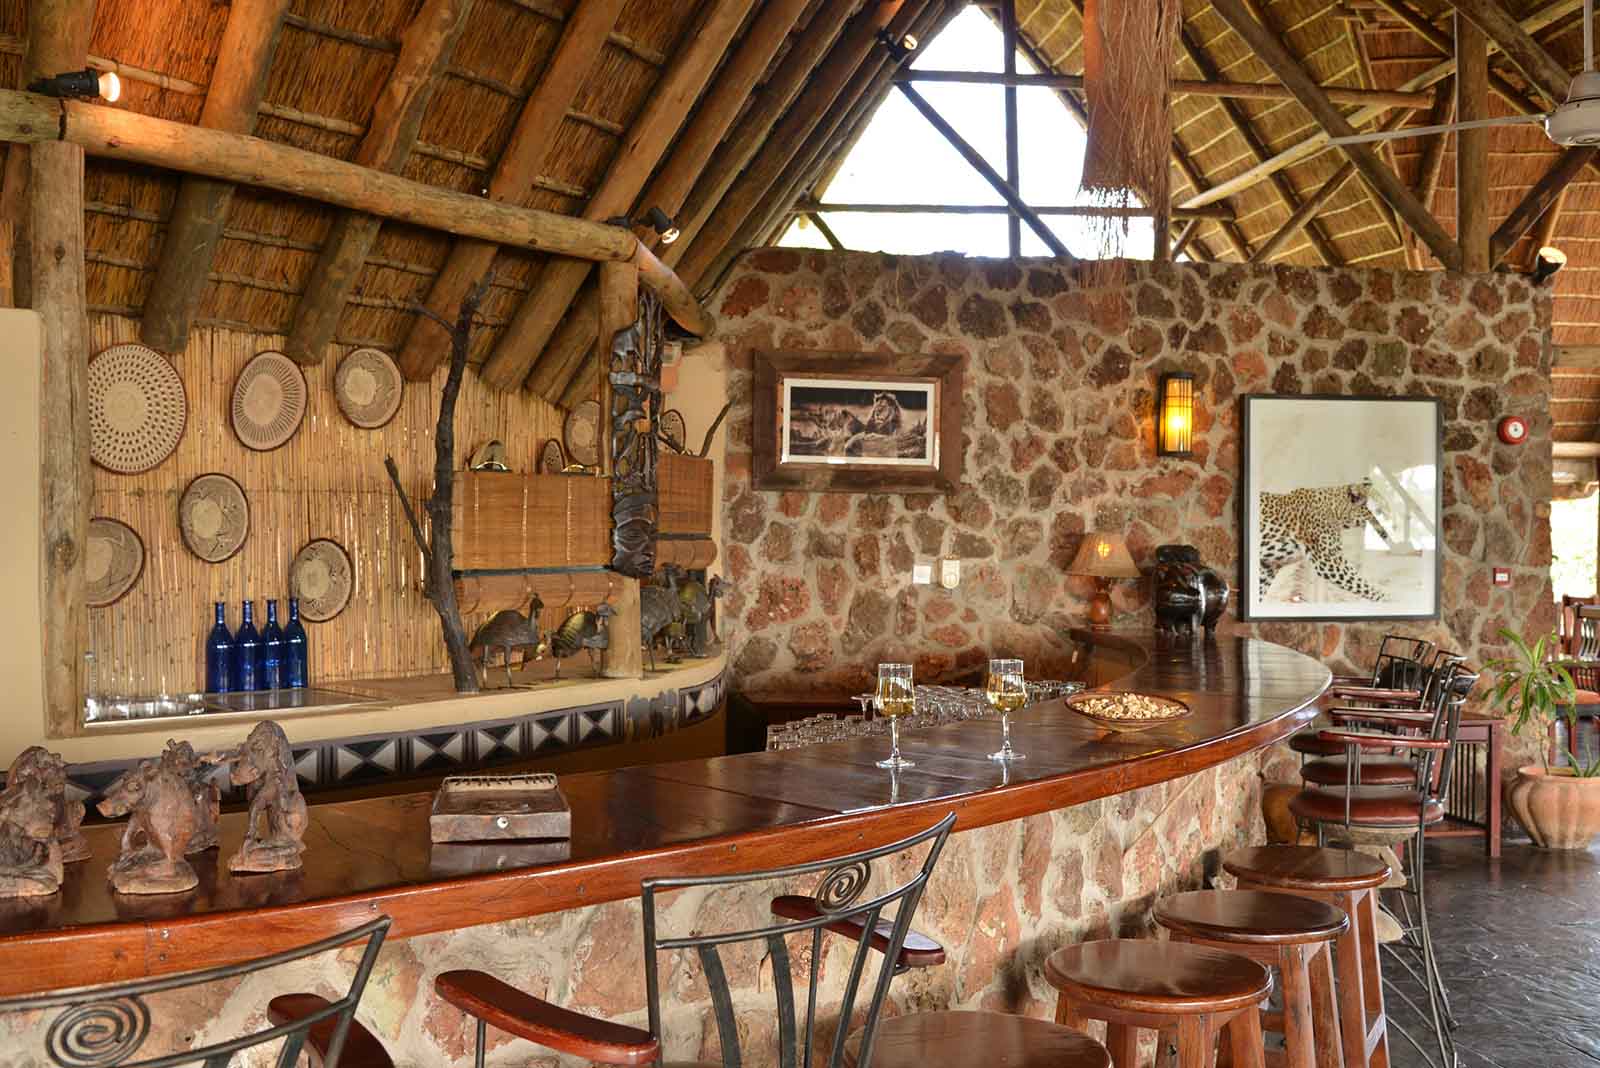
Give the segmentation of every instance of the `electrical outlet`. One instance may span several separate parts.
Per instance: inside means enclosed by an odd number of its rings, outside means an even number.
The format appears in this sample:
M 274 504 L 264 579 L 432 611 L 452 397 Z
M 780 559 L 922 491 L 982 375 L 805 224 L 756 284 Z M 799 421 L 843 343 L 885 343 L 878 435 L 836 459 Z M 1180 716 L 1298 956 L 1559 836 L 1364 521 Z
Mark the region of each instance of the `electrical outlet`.
M 1492 569 L 1492 585 L 1499 587 L 1509 587 L 1512 583 L 1511 575 L 1508 568 L 1496 567 Z
M 913 568 L 912 581 L 914 585 L 928 585 L 932 583 L 932 564 L 928 562 L 915 562 Z
M 941 563 L 940 583 L 946 590 L 954 590 L 960 584 L 960 559 L 944 559 Z

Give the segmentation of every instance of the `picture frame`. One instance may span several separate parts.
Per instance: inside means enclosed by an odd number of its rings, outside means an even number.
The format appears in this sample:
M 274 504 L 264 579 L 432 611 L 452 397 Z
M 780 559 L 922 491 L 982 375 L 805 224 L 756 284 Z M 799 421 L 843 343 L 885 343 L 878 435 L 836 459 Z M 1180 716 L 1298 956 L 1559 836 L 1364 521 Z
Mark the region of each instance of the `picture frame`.
M 752 477 L 756 489 L 828 492 L 954 492 L 963 464 L 962 412 L 963 358 L 952 355 L 800 351 L 759 351 L 754 354 Z
M 1443 411 L 1438 397 L 1249 394 L 1241 399 L 1240 560 L 1239 618 L 1254 621 L 1298 621 L 1427 620 L 1439 618 L 1442 559 Z

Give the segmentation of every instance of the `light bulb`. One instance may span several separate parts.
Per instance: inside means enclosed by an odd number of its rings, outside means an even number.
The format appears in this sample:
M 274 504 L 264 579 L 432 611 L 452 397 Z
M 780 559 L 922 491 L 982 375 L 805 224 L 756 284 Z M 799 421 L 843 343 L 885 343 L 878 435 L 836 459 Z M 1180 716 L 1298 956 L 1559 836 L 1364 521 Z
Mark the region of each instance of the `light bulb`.
M 100 97 L 108 102 L 115 102 L 120 99 L 122 91 L 122 85 L 120 77 L 114 71 L 107 71 L 100 74 L 98 78 L 99 92 Z

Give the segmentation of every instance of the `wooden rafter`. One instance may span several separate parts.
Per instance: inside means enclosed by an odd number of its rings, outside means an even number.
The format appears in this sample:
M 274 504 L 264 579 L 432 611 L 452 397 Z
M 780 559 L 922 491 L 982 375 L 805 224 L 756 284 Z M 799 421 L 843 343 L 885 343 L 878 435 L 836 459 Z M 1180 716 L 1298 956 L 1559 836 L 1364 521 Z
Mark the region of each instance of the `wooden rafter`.
M 1431 211 L 1442 175 L 1445 152 L 1452 135 L 1440 135 L 1426 140 L 1419 166 L 1415 190 L 1418 200 Z M 1442 125 L 1450 122 L 1455 110 L 1454 76 L 1444 80 L 1435 88 L 1436 99 L 1428 118 L 1428 125 Z M 1413 242 L 1408 242 L 1408 256 L 1413 256 L 1413 266 L 1419 270 L 1423 265 L 1421 249 Z
M 1011 74 L 987 72 L 913 70 L 899 72 L 896 80 L 914 83 L 943 83 L 1060 88 L 1082 90 L 1083 75 L 1043 74 Z M 1170 95 L 1255 100 L 1293 100 L 1293 94 L 1284 86 L 1269 83 L 1239 82 L 1220 79 L 1203 78 L 1199 79 L 1174 79 L 1169 82 Z M 1339 104 L 1358 105 L 1378 104 L 1387 106 L 1420 108 L 1428 105 L 1430 99 L 1425 93 L 1365 88 L 1327 87 L 1330 99 Z
M 878 33 L 889 26 L 906 0 L 871 0 L 846 28 L 808 82 L 804 93 L 776 124 L 756 155 L 716 204 L 714 215 L 706 221 L 676 261 L 681 274 L 691 286 L 701 285 L 710 269 L 791 162 L 846 85 L 873 49 L 883 47 L 877 40 Z
M 755 0 L 715 0 L 697 25 L 692 26 L 616 153 L 604 178 L 584 210 L 586 219 L 601 221 L 627 213 L 715 71 L 718 62 L 753 5 Z M 591 270 L 585 261 L 549 260 L 539 270 L 538 279 L 499 338 L 480 374 L 484 383 L 506 391 L 522 385 Z
M 1453 40 L 1402 0 L 1373 0 L 1379 7 L 1391 14 L 1412 30 L 1442 56 L 1453 58 L 1455 53 Z M 1496 71 L 1491 70 L 1489 77 L 1490 88 L 1515 109 L 1524 113 L 1534 113 L 1543 109 L 1529 103 L 1524 92 Z
M 1489 256 L 1491 265 L 1498 264 L 1516 243 L 1539 218 L 1551 210 L 1567 187 L 1585 168 L 1596 163 L 1600 151 L 1593 147 L 1566 149 L 1533 186 L 1493 234 L 1489 242 Z
M 488 182 L 488 199 L 494 203 L 522 205 L 559 127 L 615 25 L 626 0 L 584 0 L 565 23 L 561 37 L 520 112 L 516 124 Z M 490 272 L 499 245 L 491 240 L 460 240 L 453 242 L 445 262 L 435 278 L 425 304 L 435 317 L 453 322 L 462 300 Z M 416 316 L 396 362 L 408 379 L 427 379 L 449 350 L 450 336 L 431 316 Z
M 1295 91 L 1297 98 L 1329 136 L 1345 136 L 1355 133 L 1349 121 L 1326 97 L 1314 80 L 1273 35 L 1251 16 L 1242 0 L 1213 0 L 1213 7 L 1247 43 L 1283 83 Z M 1460 249 L 1410 191 L 1367 144 L 1346 144 L 1341 147 L 1363 176 L 1389 204 L 1406 224 L 1414 230 L 1448 269 L 1457 269 L 1460 263 Z
M 1565 102 L 1571 79 L 1570 75 L 1497 0 L 1447 0 L 1451 7 L 1477 27 L 1487 38 L 1495 43 L 1510 62 L 1541 92 L 1555 105 Z M 1459 51 L 1460 28 L 1458 23 L 1457 34 Z
M 1490 130 L 1482 128 L 1470 128 L 1456 131 L 1456 218 L 1462 270 L 1474 273 L 1486 272 L 1490 267 L 1490 234 L 1488 156 Z M 1456 112 L 1462 122 L 1488 119 L 1488 41 L 1484 32 L 1457 11 L 1454 36 L 1457 62 L 1456 85 Z
M 1196 207 L 1231 197 L 1265 180 L 1272 174 L 1327 149 L 1330 134 L 1324 129 L 1299 141 L 1264 161 L 1183 201 L 1182 207 Z M 1554 0 L 1554 2 L 1521 20 L 1519 25 L 1530 34 L 1537 32 L 1580 8 L 1583 0 Z M 1400 88 L 1407 91 L 1429 88 L 1455 73 L 1455 60 L 1449 57 L 1405 82 Z M 1359 128 L 1377 119 L 1386 109 L 1379 107 L 1362 107 L 1342 120 L 1351 127 Z
M 140 336 L 146 344 L 163 351 L 176 352 L 184 348 L 230 208 L 234 186 L 230 183 L 187 176 L 180 184 L 163 241 L 155 277 L 145 303 Z M 231 6 L 198 125 L 235 134 L 247 134 L 254 128 L 271 62 L 290 0 L 236 0 Z
M 1528 269 L 1532 270 L 1536 265 L 1539 252 L 1542 248 L 1554 245 L 1570 186 L 1563 188 L 1554 202 L 1539 219 L 1535 236 L 1529 256 Z
M 426 0 L 402 38 L 402 48 L 374 108 L 372 117 L 352 159 L 358 164 L 393 173 L 398 172 L 410 154 L 440 73 L 449 63 L 474 0 Z M 301 364 L 317 364 L 335 335 L 344 306 L 361 275 L 382 223 L 380 217 L 347 211 L 340 213 L 330 228 L 297 306 L 284 352 Z

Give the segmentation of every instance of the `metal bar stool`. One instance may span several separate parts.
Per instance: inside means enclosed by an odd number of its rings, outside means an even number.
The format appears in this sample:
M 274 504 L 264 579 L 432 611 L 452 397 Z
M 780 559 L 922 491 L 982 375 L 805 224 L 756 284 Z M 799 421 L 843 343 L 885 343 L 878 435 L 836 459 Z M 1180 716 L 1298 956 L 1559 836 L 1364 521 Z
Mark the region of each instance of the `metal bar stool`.
M 1390 1059 L 1375 928 L 1379 888 L 1390 878 L 1391 868 L 1380 859 L 1362 852 L 1304 846 L 1267 846 L 1236 851 L 1223 856 L 1223 869 L 1236 878 L 1240 889 L 1269 890 L 1324 901 L 1346 912 L 1351 922 L 1334 944 L 1334 962 L 1338 988 L 1339 1020 L 1346 1068 L 1387 1068 Z
M 1271 993 L 1271 975 L 1264 966 L 1244 956 L 1197 945 L 1137 940 L 1102 940 L 1067 946 L 1052 953 L 1045 962 L 1044 977 L 1059 992 L 1056 1023 L 1081 1031 L 1088 1019 L 1107 1023 L 1107 1043 L 1114 1068 L 1138 1068 L 1138 1030 L 1142 1028 L 1177 1034 L 1177 1068 L 1209 1068 L 1214 1062 L 1218 1037 L 1227 1033 L 1234 1068 L 1263 1068 L 1265 1058 L 1259 1005 Z
M 1175 894 L 1157 903 L 1153 919 L 1172 934 L 1173 940 L 1227 950 L 1280 970 L 1284 1005 L 1281 1022 L 1271 1018 L 1264 1026 L 1284 1033 L 1288 1068 L 1344 1068 L 1339 1029 L 1339 1011 L 1335 998 L 1331 946 L 1351 927 L 1345 912 L 1325 902 L 1263 891 L 1243 890 L 1210 890 Z

